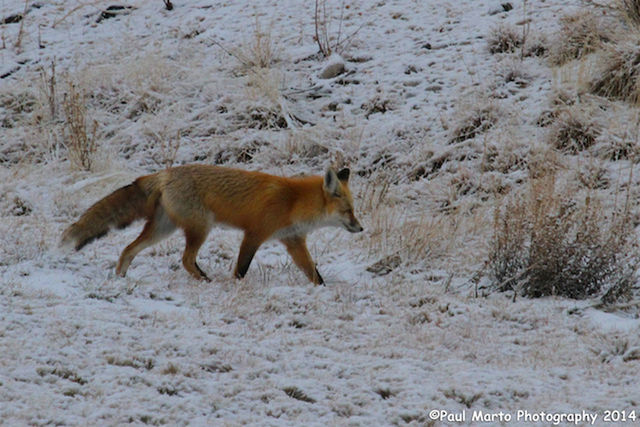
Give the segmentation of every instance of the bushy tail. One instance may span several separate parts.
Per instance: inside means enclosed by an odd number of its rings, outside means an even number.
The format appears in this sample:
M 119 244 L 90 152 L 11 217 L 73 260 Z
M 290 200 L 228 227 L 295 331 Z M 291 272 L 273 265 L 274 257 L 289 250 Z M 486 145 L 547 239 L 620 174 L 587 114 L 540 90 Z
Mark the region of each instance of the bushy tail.
M 126 227 L 134 220 L 150 216 L 153 212 L 148 212 L 150 207 L 148 194 L 144 190 L 139 179 L 134 182 L 115 191 L 94 204 L 81 216 L 79 220 L 70 226 L 62 233 L 61 246 L 74 246 L 77 251 L 90 242 L 103 236 L 113 227 L 122 228 Z

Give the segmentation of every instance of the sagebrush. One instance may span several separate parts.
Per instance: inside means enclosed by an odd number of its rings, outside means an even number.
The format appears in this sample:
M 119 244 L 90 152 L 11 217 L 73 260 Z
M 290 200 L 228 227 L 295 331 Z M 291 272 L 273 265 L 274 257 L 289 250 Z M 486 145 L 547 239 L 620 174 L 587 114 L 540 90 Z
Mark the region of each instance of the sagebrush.
M 606 209 L 596 198 L 589 196 L 579 197 L 570 189 L 562 189 L 556 183 L 556 174 L 550 173 L 540 178 L 532 179 L 527 191 L 512 197 L 494 212 L 494 235 L 491 243 L 489 259 L 490 272 L 496 286 L 501 291 L 510 290 L 529 297 L 539 297 L 555 295 L 578 299 L 594 296 L 606 291 L 619 297 L 628 296 L 640 261 L 635 234 L 628 209 Z

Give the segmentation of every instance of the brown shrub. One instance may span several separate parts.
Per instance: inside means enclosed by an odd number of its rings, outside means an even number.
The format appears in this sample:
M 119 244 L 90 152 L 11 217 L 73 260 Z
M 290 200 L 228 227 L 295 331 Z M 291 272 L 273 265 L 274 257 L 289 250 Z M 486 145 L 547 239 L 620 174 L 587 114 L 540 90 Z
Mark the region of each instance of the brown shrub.
M 494 235 L 490 246 L 489 265 L 491 275 L 499 291 L 511 290 L 529 297 L 557 295 L 573 298 L 585 298 L 596 295 L 608 288 L 607 294 L 628 295 L 632 280 L 640 262 L 640 258 L 629 213 L 605 210 L 599 202 L 588 197 L 578 199 L 571 191 L 556 189 L 555 174 L 549 174 L 541 178 L 532 180 L 527 191 L 512 198 L 494 213 Z
M 609 44 L 602 54 L 601 67 L 597 75 L 591 82 L 589 86 L 591 92 L 597 95 L 606 97 L 615 100 L 621 100 L 636 104 L 640 101 L 640 45 L 637 40 L 630 40 L 620 44 Z

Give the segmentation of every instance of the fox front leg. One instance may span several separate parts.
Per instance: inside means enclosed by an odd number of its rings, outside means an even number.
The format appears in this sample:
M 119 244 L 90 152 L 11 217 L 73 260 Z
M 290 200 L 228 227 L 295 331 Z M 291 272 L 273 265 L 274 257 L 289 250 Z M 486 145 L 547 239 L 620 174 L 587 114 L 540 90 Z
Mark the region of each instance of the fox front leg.
M 298 236 L 280 240 L 286 247 L 288 252 L 291 256 L 295 264 L 303 271 L 310 281 L 317 285 L 323 285 L 324 281 L 317 269 L 307 249 L 305 237 Z

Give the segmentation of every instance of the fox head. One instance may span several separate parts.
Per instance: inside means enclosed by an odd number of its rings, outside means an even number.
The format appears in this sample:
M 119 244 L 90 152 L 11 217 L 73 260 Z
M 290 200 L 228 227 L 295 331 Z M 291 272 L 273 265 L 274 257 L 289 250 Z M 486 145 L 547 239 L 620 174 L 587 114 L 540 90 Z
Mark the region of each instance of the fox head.
M 344 227 L 348 231 L 354 233 L 363 231 L 363 228 L 355 217 L 353 209 L 353 200 L 348 185 L 350 170 L 345 168 L 336 173 L 332 168 L 328 168 L 325 174 L 323 184 L 323 190 L 325 194 L 326 206 L 326 212 L 329 217 L 330 222 L 335 225 Z

